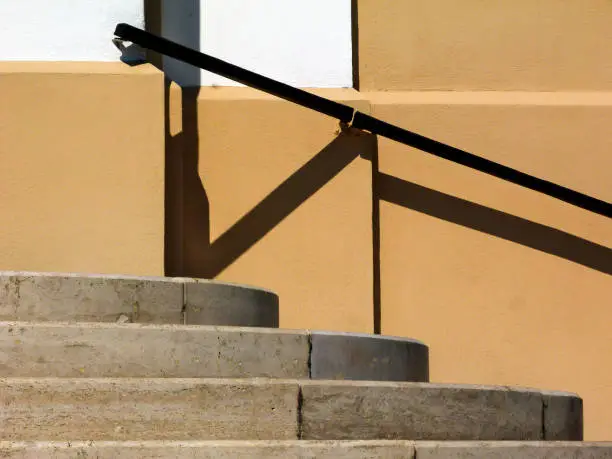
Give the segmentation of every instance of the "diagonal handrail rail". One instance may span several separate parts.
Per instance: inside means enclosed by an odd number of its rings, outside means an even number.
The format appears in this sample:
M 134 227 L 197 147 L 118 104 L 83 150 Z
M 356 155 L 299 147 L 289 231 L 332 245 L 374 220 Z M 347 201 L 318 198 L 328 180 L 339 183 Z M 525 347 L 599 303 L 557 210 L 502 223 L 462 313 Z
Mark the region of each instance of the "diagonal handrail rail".
M 612 219 L 612 204 L 602 200 L 506 166 L 399 127 L 365 114 L 353 108 L 280 82 L 184 46 L 127 24 L 117 24 L 115 35 L 121 39 L 211 72 L 337 119 L 345 125 L 387 138 L 453 162 L 544 194 L 578 207 L 607 217 Z

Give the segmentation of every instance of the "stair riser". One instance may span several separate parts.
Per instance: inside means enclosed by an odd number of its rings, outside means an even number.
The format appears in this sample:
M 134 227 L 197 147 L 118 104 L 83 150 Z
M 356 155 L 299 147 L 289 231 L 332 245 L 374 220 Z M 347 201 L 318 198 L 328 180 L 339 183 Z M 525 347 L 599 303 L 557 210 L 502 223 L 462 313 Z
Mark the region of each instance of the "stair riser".
M 413 340 L 341 333 L 314 333 L 257 328 L 209 327 L 194 327 L 165 325 L 65 324 L 23 323 L 0 323 L 0 377 L 168 377 L 181 378 L 196 377 L 238 378 L 259 377 L 309 379 L 387 380 L 423 382 L 428 381 L 428 348 L 421 343 Z
M 122 277 L 116 276 L 95 276 L 37 273 L 15 273 L 1 272 L 0 277 L 0 321 L 53 321 L 108 322 L 125 321 L 139 323 L 245 326 L 278 328 L 279 316 L 277 295 L 268 291 L 236 285 L 187 279 Z
M 289 383 L 242 383 L 229 380 L 202 381 L 186 380 L 68 380 L 6 381 L 0 383 L 4 405 L 2 409 L 3 419 L 0 429 L 0 438 L 7 440 L 33 441 L 40 439 L 59 441 L 68 438 L 85 441 L 94 440 L 182 440 L 187 439 L 210 440 L 248 440 L 267 439 L 280 440 L 297 438 L 297 413 L 298 385 Z
M 450 445 L 446 444 L 417 445 L 415 458 L 424 459 L 612 459 L 612 444 L 605 445 L 571 444 L 560 445 L 553 443 L 506 445 L 502 444 L 482 445 Z
M 402 387 L 385 385 L 375 386 L 349 386 L 312 384 L 303 386 L 303 437 L 316 440 L 385 439 L 431 440 L 539 440 L 543 438 L 543 397 L 537 392 L 518 392 L 506 390 L 492 390 L 484 388 L 451 388 L 432 385 L 426 387 L 414 386 Z
M 137 326 L 53 326 L 22 324 L 0 324 L 0 375 L 6 377 L 54 377 L 75 378 L 86 377 L 201 378 L 208 377 L 233 378 L 256 377 L 287 378 L 308 378 L 309 338 L 307 334 L 253 329 L 218 329 L 210 327 Z
M 275 458 L 279 459 L 294 458 L 345 459 L 413 459 L 415 449 L 410 442 L 389 443 L 385 442 L 360 442 L 345 444 L 336 442 L 330 443 L 292 442 L 283 443 L 277 442 L 266 442 L 262 444 L 232 442 L 228 444 L 224 442 L 212 442 L 208 444 L 193 444 L 185 443 L 177 445 L 140 446 L 102 445 L 90 446 L 79 444 L 68 447 L 64 444 L 51 446 L 41 446 L 37 448 L 16 446 L 3 448 L 0 445 L 0 457 L 14 459 L 70 459 L 94 457 L 100 459 L 167 459 L 180 457 L 186 459 L 230 459 L 239 458 L 260 459 Z
M 564 443 L 527 442 L 472 443 L 462 442 L 426 443 L 403 441 L 313 442 L 309 441 L 261 442 L 212 442 L 165 442 L 85 443 L 42 443 L 34 445 L 22 444 L 0 443 L 0 456 L 12 459 L 72 459 L 90 457 L 101 459 L 134 459 L 146 458 L 167 459 L 179 457 L 184 458 L 214 459 L 236 458 L 267 458 L 372 459 L 414 459 L 419 458 L 436 459 L 612 459 L 612 443 Z
M 571 395 L 555 395 L 538 392 L 473 386 L 452 386 L 412 383 L 310 382 L 263 380 L 213 380 L 69 379 L 23 380 L 0 380 L 0 392 L 3 396 L 3 422 L 0 426 L 0 437 L 9 440 L 131 440 L 262 440 L 304 439 L 309 440 L 366 440 L 389 439 L 433 440 L 545 440 L 547 418 L 544 404 L 560 406 Z M 573 432 L 572 437 L 580 437 L 582 432 Z M 575 438 L 554 438 L 560 440 Z

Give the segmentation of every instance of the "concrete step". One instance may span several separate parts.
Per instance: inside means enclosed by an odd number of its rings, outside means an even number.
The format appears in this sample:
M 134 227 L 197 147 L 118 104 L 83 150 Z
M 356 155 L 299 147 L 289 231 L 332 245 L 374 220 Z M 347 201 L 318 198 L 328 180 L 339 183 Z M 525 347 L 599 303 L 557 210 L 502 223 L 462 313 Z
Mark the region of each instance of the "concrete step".
M 0 438 L 6 441 L 59 441 L 70 439 L 75 441 L 192 440 L 365 440 L 392 439 L 428 440 L 582 440 L 582 413 L 580 399 L 570 394 L 498 387 L 443 385 L 420 383 L 393 383 L 251 379 L 240 380 L 218 379 L 52 379 L 0 379 L 2 406 L 0 413 Z
M 50 442 L 22 443 L 0 442 L 0 457 L 14 459 L 76 459 L 91 457 L 99 459 L 143 459 L 188 458 L 210 459 L 237 458 L 265 458 L 372 459 L 414 459 L 418 458 L 436 459 L 612 459 L 612 443 L 544 442 L 423 442 L 401 441 L 235 441 L 133 442 L 71 442 L 56 443 Z
M 52 273 L 0 272 L 0 321 L 55 321 L 155 323 L 268 327 L 278 327 L 279 316 L 277 295 L 270 291 L 246 286 L 195 279 L 68 274 Z
M 247 378 L 252 377 L 414 381 L 428 382 L 428 348 L 423 344 L 414 340 L 345 333 L 329 333 L 256 328 L 196 326 L 90 323 L 50 323 L 0 322 L 0 377 L 58 377 L 69 378 L 132 377 L 155 378 L 163 377 L 184 378 Z

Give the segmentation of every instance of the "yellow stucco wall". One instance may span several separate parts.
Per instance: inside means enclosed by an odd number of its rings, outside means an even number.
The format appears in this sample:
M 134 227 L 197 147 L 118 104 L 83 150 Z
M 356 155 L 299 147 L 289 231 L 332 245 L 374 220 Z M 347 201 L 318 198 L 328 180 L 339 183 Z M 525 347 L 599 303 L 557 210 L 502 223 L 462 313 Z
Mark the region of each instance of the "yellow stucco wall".
M 0 270 L 91 272 L 163 275 L 164 155 L 164 117 L 163 74 L 149 65 L 133 68 L 117 63 L 42 63 L 0 62 L 0 216 Z
M 585 398 L 586 439 L 612 440 L 612 370 L 607 363 L 612 349 L 612 224 L 611 220 L 380 138 L 376 194 L 380 203 L 381 241 L 380 262 L 383 333 L 417 337 L 431 346 L 431 375 L 433 381 L 522 385 L 575 391 Z M 486 1 L 358 0 L 358 66 L 360 87 L 375 116 L 501 163 L 612 202 L 612 71 L 610 50 L 612 3 L 602 0 L 563 2 L 552 0 Z
M 178 160 L 182 156 L 181 186 L 174 187 L 172 201 L 176 202 L 177 193 L 183 193 L 183 203 L 176 217 L 181 221 L 175 233 L 182 243 L 180 256 L 176 257 L 175 271 L 181 275 L 204 277 L 264 286 L 279 293 L 281 300 L 281 326 L 289 328 L 310 328 L 367 332 L 372 330 L 373 317 L 372 306 L 373 285 L 372 270 L 371 162 L 359 155 L 371 155 L 375 144 L 370 136 L 337 135 L 338 124 L 334 120 L 247 88 L 203 88 L 197 96 L 192 93 L 182 101 L 182 110 L 172 109 L 171 131 L 175 131 L 170 141 L 170 156 Z M 367 112 L 370 106 L 354 90 L 317 90 L 321 95 L 353 105 Z M 175 85 L 170 97 L 176 105 L 179 99 Z M 185 116 L 181 128 L 176 117 Z
M 372 197 L 380 203 L 382 334 L 416 337 L 431 346 L 432 381 L 520 385 L 579 392 L 585 399 L 587 439 L 611 438 L 612 372 L 604 364 L 612 347 L 610 297 L 612 289 L 612 226 L 608 219 L 381 138 L 373 145 L 371 136 L 335 141 L 336 122 L 245 88 L 207 88 L 177 109 L 181 91 L 174 87 L 170 128 L 183 157 L 184 205 L 180 231 L 183 251 L 179 273 L 263 285 L 280 293 L 282 327 L 373 331 Z M 612 114 L 612 93 L 468 92 L 363 92 L 324 90 L 317 93 L 358 106 L 382 118 L 519 169 L 610 201 L 611 139 L 607 134 Z M 377 151 L 380 162 L 373 195 L 371 154 Z M 310 189 L 325 182 L 323 188 L 309 198 Z M 585 161 L 585 138 L 589 138 L 588 157 Z M 341 148 L 323 149 L 329 142 Z M 332 179 L 326 170 L 336 170 Z
M 612 249 L 612 225 L 610 220 L 384 139 L 379 140 L 380 169 L 377 186 L 381 207 L 381 266 L 382 332 L 386 334 L 417 337 L 430 345 L 431 381 L 519 385 L 574 391 L 584 396 L 587 439 L 612 439 L 612 371 L 607 363 L 612 349 Z M 569 186 L 608 201 L 612 200 L 609 175 L 612 168 L 612 139 L 608 133 L 612 117 L 612 94 L 596 97 L 562 94 L 552 98 L 546 95 L 404 93 L 371 95 L 374 115 L 520 170 Z
M 537 0 L 356 0 L 358 8 L 359 48 L 359 69 L 361 90 L 541 90 L 545 91 L 566 90 L 612 90 L 612 61 L 610 55 L 612 4 L 609 0 L 583 0 L 577 1 Z

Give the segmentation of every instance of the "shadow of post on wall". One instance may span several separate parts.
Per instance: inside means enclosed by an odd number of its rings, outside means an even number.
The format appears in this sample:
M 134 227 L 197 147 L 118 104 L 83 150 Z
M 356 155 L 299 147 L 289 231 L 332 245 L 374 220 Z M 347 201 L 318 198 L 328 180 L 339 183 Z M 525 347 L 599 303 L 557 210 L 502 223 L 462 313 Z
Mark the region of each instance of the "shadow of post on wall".
M 207 195 L 200 179 L 198 170 L 199 156 L 198 101 L 201 78 L 201 70 L 188 64 L 163 56 L 163 67 L 166 75 L 165 102 L 166 111 L 165 122 L 166 160 L 165 223 L 165 270 L 167 276 L 185 276 L 185 254 L 191 252 L 195 246 L 191 241 L 209 239 L 209 207 Z M 159 27 L 165 37 L 197 50 L 201 49 L 201 11 L 200 0 L 154 0 L 155 6 L 148 7 L 161 18 Z M 181 88 L 180 103 L 181 111 L 179 120 L 174 120 L 171 111 L 177 101 L 172 99 L 171 90 L 171 82 L 176 82 Z M 178 121 L 181 126 L 180 131 L 173 135 L 170 122 Z
M 203 187 L 200 191 L 202 198 L 186 197 L 185 226 L 191 228 L 185 231 L 185 244 L 190 252 L 185 254 L 183 275 L 197 277 L 214 278 L 233 263 L 312 196 L 320 190 L 360 155 L 365 155 L 369 146 L 376 140 L 370 135 L 371 141 L 364 141 L 364 135 L 351 133 L 344 131 L 283 182 L 218 238 L 214 242 L 210 241 L 210 222 L 208 218 L 201 218 L 201 212 L 210 212 Z M 195 191 L 195 183 L 190 182 L 200 179 L 187 170 L 184 172 L 193 178 L 186 178 L 186 183 L 192 183 L 185 188 L 187 194 Z

